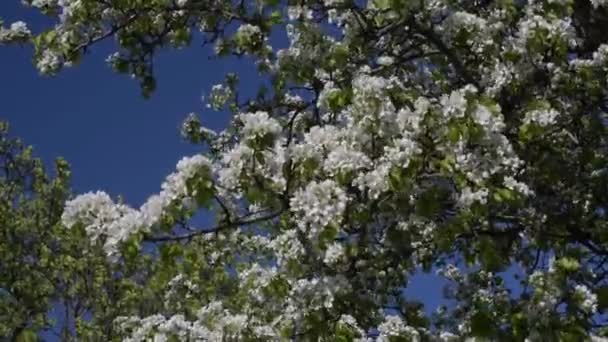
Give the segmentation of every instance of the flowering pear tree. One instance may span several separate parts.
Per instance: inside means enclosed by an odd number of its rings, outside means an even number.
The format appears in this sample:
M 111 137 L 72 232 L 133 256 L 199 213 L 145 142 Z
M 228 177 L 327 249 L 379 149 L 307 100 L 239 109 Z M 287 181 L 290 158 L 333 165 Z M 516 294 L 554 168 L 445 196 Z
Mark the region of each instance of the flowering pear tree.
M 183 158 L 161 186 L 161 190 L 138 209 L 116 201 L 103 192 L 83 194 L 67 202 L 62 216 L 65 226 L 84 230 L 115 265 L 133 265 L 144 259 L 156 265 L 153 277 L 131 277 L 134 288 L 145 288 L 152 280 L 163 304 L 153 313 L 125 310 L 113 319 L 121 337 L 129 341 L 158 340 L 303 340 L 458 341 L 470 338 L 522 341 L 579 341 L 607 337 L 608 275 L 608 155 L 607 146 L 608 4 L 602 0 L 372 0 L 227 1 L 209 0 L 26 0 L 29 5 L 56 19 L 56 27 L 34 35 L 20 21 L 3 28 L 0 37 L 7 43 L 33 42 L 35 63 L 42 74 L 53 74 L 78 62 L 96 42 L 113 38 L 117 51 L 107 59 L 114 70 L 137 78 L 146 97 L 155 91 L 153 60 L 159 49 L 184 47 L 200 40 L 213 46 L 217 56 L 234 55 L 254 61 L 266 86 L 255 99 L 243 100 L 239 95 L 238 75 L 230 74 L 209 96 L 210 108 L 231 114 L 231 123 L 222 133 L 206 129 L 194 113 L 184 122 L 183 133 L 191 142 L 204 145 L 204 153 Z M 409 283 L 421 272 L 434 272 L 446 281 L 444 306 L 433 308 L 405 294 Z M 190 218 L 203 211 L 216 220 L 211 227 L 196 227 Z M 286 34 L 288 45 L 275 44 L 274 34 Z

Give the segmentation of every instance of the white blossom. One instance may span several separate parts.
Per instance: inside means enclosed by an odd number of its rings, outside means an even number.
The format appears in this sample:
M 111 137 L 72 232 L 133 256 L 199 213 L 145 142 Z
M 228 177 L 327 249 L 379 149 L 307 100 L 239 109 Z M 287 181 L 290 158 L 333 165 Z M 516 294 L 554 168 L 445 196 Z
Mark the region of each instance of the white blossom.
M 329 265 L 332 265 L 339 261 L 343 256 L 345 252 L 344 250 L 344 246 L 342 244 L 338 243 L 333 243 L 328 246 L 328 247 L 326 251 L 325 250 L 324 262 Z
M 466 207 L 470 207 L 473 203 L 477 203 L 484 204 L 487 202 L 488 193 L 488 189 L 481 189 L 474 191 L 469 187 L 466 187 L 462 189 L 460 197 L 458 201 L 461 206 Z
M 348 199 L 344 191 L 332 180 L 327 180 L 320 183 L 312 182 L 305 188 L 297 191 L 290 201 L 291 210 L 298 215 L 299 219 L 297 224 L 300 229 L 308 234 L 312 240 L 326 227 L 331 223 L 339 223 L 348 201 Z
M 534 110 L 527 112 L 522 122 L 525 124 L 535 123 L 541 126 L 546 126 L 554 124 L 560 113 L 554 109 L 550 108 L 551 109 L 540 109 Z
M 392 65 L 394 62 L 394 58 L 389 56 L 381 56 L 377 58 L 377 62 L 379 65 L 386 66 Z
M 242 134 L 248 139 L 251 139 L 257 137 L 263 137 L 267 135 L 276 135 L 280 133 L 282 129 L 280 124 L 273 118 L 269 117 L 268 113 L 259 111 L 255 113 L 245 113 L 240 115 L 239 117 L 243 124 Z
M 395 315 L 386 315 L 383 322 L 378 326 L 379 338 L 380 341 L 390 341 L 389 337 L 407 336 L 413 340 L 411 341 L 420 341 L 420 334 L 414 328 L 407 325 L 405 323 L 399 316 Z
M 344 145 L 340 145 L 331 151 L 326 158 L 323 166 L 325 171 L 331 174 L 336 174 L 340 172 L 346 172 L 355 171 L 367 168 L 370 166 L 371 162 L 367 156 L 362 152 L 355 150 Z
M 587 286 L 579 284 L 575 286 L 575 295 L 580 298 L 580 306 L 582 310 L 588 313 L 592 314 L 597 311 L 597 295 L 590 291 L 590 290 Z
M 51 74 L 55 72 L 60 68 L 62 63 L 61 58 L 58 54 L 52 51 L 45 50 L 40 58 L 37 60 L 36 65 L 42 74 Z
M 444 109 L 444 115 L 448 117 L 452 116 L 457 117 L 463 117 L 465 112 L 467 108 L 467 101 L 464 95 L 465 95 L 463 91 L 458 90 L 453 92 L 449 95 L 443 95 L 441 99 L 441 103 Z

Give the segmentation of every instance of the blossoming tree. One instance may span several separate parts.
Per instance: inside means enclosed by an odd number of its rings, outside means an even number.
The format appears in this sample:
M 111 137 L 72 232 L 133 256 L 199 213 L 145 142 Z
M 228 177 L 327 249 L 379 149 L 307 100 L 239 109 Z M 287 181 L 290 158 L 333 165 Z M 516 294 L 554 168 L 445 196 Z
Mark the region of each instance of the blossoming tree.
M 56 175 L 53 179 L 46 175 L 41 161 L 32 156 L 32 149 L 23 145 L 19 140 L 8 136 L 8 124 L 0 121 L 0 235 L 0 337 L 7 341 L 36 341 L 37 332 L 68 340 L 72 335 L 71 328 L 78 326 L 79 337 L 95 336 L 86 332 L 94 325 L 96 330 L 112 326 L 113 316 L 104 314 L 104 310 L 111 312 L 107 303 L 111 301 L 103 290 L 110 284 L 115 284 L 117 293 L 121 282 L 112 282 L 108 271 L 112 266 L 100 248 L 92 247 L 84 231 L 78 231 L 61 226 L 61 219 L 64 203 L 69 197 L 69 169 L 67 163 L 60 159 L 56 161 Z M 85 323 L 82 319 L 85 312 L 92 309 L 98 313 L 92 322 Z M 53 310 L 66 313 L 60 317 L 48 314 Z
M 261 78 L 272 85 L 253 100 L 239 98 L 238 75 L 230 75 L 210 93 L 211 108 L 231 113 L 232 123 L 222 132 L 209 131 L 193 114 L 183 124 L 183 134 L 194 143 L 205 145 L 203 154 L 183 158 L 155 195 L 138 209 L 115 201 L 103 192 L 83 194 L 66 203 L 63 219 L 65 226 L 82 229 L 105 250 L 110 261 L 118 266 L 145 259 L 159 266 L 153 281 L 163 292 L 162 307 L 150 314 L 128 310 L 114 318 L 122 337 L 129 340 L 354 340 L 457 341 L 472 337 L 500 340 L 544 340 L 579 341 L 606 335 L 608 235 L 608 175 L 606 85 L 608 78 L 608 5 L 602 0 L 370 0 L 268 0 L 246 1 L 194 0 L 25 0 L 27 4 L 56 19 L 56 27 L 35 35 L 20 21 L 0 30 L 0 39 L 8 43 L 33 42 L 36 66 L 43 74 L 53 74 L 78 62 L 92 45 L 104 39 L 114 39 L 117 50 L 107 60 L 116 71 L 136 77 L 147 97 L 155 90 L 153 59 L 159 49 L 184 47 L 197 40 L 214 45 L 216 54 L 241 56 L 255 61 Z M 446 279 L 446 306 L 428 309 L 405 294 L 408 283 L 419 272 L 435 272 Z M 201 211 L 215 217 L 215 226 L 193 227 L 190 218 Z M 270 34 L 287 34 L 289 46 L 276 45 Z M 149 278 L 132 277 L 133 287 L 145 288 Z

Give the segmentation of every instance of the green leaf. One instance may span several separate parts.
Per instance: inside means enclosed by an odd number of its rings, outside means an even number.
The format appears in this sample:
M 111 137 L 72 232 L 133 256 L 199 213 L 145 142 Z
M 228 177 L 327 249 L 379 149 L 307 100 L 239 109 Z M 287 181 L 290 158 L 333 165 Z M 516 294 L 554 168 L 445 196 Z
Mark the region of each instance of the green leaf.
M 486 312 L 478 311 L 472 316 L 471 321 L 471 331 L 472 335 L 476 337 L 489 338 L 493 336 L 494 332 L 494 327 L 492 319 L 488 315 Z
M 522 340 L 522 341 L 528 336 L 527 321 L 526 317 L 523 313 L 519 312 L 518 312 L 511 317 L 511 323 L 513 330 L 513 334 L 517 339 L 518 340 Z
M 596 288 L 596 292 L 598 303 L 598 308 L 600 311 L 604 311 L 608 306 L 608 285 L 604 285 L 606 286 L 602 286 L 597 289 Z
M 390 9 L 392 1 L 390 0 L 374 0 L 373 3 L 375 7 L 381 10 L 383 10 Z
M 51 31 L 47 31 L 41 34 L 42 40 L 45 45 L 51 45 L 54 41 L 57 36 L 57 31 L 53 30 L 49 30 Z
M 498 250 L 499 250 L 497 244 L 491 239 L 485 238 L 480 240 L 479 245 L 479 254 L 480 262 L 483 266 L 485 270 L 496 271 L 500 270 L 504 262 Z
M 327 98 L 327 102 L 330 108 L 333 112 L 337 112 L 339 111 L 347 105 L 350 101 L 350 97 L 348 93 L 348 92 L 341 90 L 336 90 L 332 92 L 331 92 Z
M 276 10 L 271 13 L 269 17 L 269 22 L 274 25 L 280 24 L 282 21 L 282 13 L 278 10 Z
M 460 126 L 456 124 L 452 124 L 448 126 L 448 130 L 447 137 L 450 142 L 454 143 L 458 142 L 463 134 Z
M 145 76 L 142 80 L 141 82 L 142 94 L 145 98 L 149 98 L 156 89 L 156 80 L 154 77 L 150 76 Z
M 329 244 L 334 241 L 335 238 L 337 237 L 338 231 L 337 227 L 333 226 L 334 225 L 329 225 L 320 233 L 319 238 L 319 245 L 323 247 L 327 246 Z
M 559 259 L 555 262 L 556 266 L 561 269 L 568 273 L 574 272 L 578 270 L 580 268 L 580 264 L 576 259 L 568 257 L 564 257 Z
M 280 0 L 264 0 L 264 3 L 268 6 L 274 7 L 278 5 L 280 2 Z
M 509 202 L 515 200 L 517 197 L 516 193 L 512 190 L 505 188 L 498 188 L 500 189 L 496 189 L 493 193 L 492 196 L 495 201 L 499 203 L 505 202 Z
M 38 341 L 38 339 L 37 334 L 33 331 L 29 329 L 25 329 L 17 336 L 16 341 L 19 342 L 34 342 Z

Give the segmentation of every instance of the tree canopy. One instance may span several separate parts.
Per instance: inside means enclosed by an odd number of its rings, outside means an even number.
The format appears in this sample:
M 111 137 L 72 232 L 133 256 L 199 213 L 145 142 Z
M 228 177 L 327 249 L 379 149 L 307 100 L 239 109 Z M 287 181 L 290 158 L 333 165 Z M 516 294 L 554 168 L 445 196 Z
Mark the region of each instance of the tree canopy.
M 64 160 L 58 159 L 55 164 L 55 177 L 47 177 L 41 161 L 33 156 L 32 148 L 23 145 L 18 139 L 10 137 L 8 133 L 8 124 L 0 121 L 0 335 L 11 341 L 35 341 L 37 332 L 46 331 L 51 335 L 66 339 L 73 335 L 72 330 L 77 323 L 79 332 L 83 332 L 80 321 L 87 310 L 103 308 L 104 293 L 102 286 L 108 279 L 105 265 L 110 265 L 99 248 L 96 253 L 84 232 L 62 226 L 61 217 L 65 201 L 69 198 L 69 167 Z M 103 310 L 98 310 L 96 322 L 104 317 Z M 64 312 L 60 315 L 49 315 L 51 311 Z
M 83 194 L 66 202 L 62 217 L 63 226 L 86 233 L 93 245 L 104 250 L 106 261 L 120 280 L 132 286 L 117 301 L 133 300 L 141 304 L 118 307 L 107 317 L 116 329 L 111 338 L 130 340 L 306 340 L 457 341 L 469 338 L 523 341 L 580 341 L 608 336 L 605 310 L 608 305 L 608 221 L 607 84 L 608 68 L 608 3 L 602 0 L 370 0 L 268 0 L 246 1 L 192 0 L 25 0 L 57 22 L 46 32 L 33 33 L 20 21 L 0 29 L 0 41 L 10 44 L 31 43 L 35 48 L 34 62 L 42 74 L 54 74 L 77 63 L 99 40 L 114 39 L 116 50 L 107 60 L 114 70 L 139 79 L 144 96 L 154 95 L 154 57 L 159 50 L 211 43 L 217 56 L 235 55 L 255 62 L 264 84 L 255 98 L 242 99 L 238 74 L 230 74 L 209 93 L 210 109 L 231 114 L 231 123 L 222 133 L 206 129 L 195 113 L 183 123 L 183 135 L 202 148 L 200 154 L 183 158 L 154 195 L 138 209 L 100 192 Z M 413 276 L 431 271 L 446 279 L 445 305 L 431 309 L 404 293 Z M 191 218 L 201 212 L 215 219 L 211 227 L 193 226 Z

